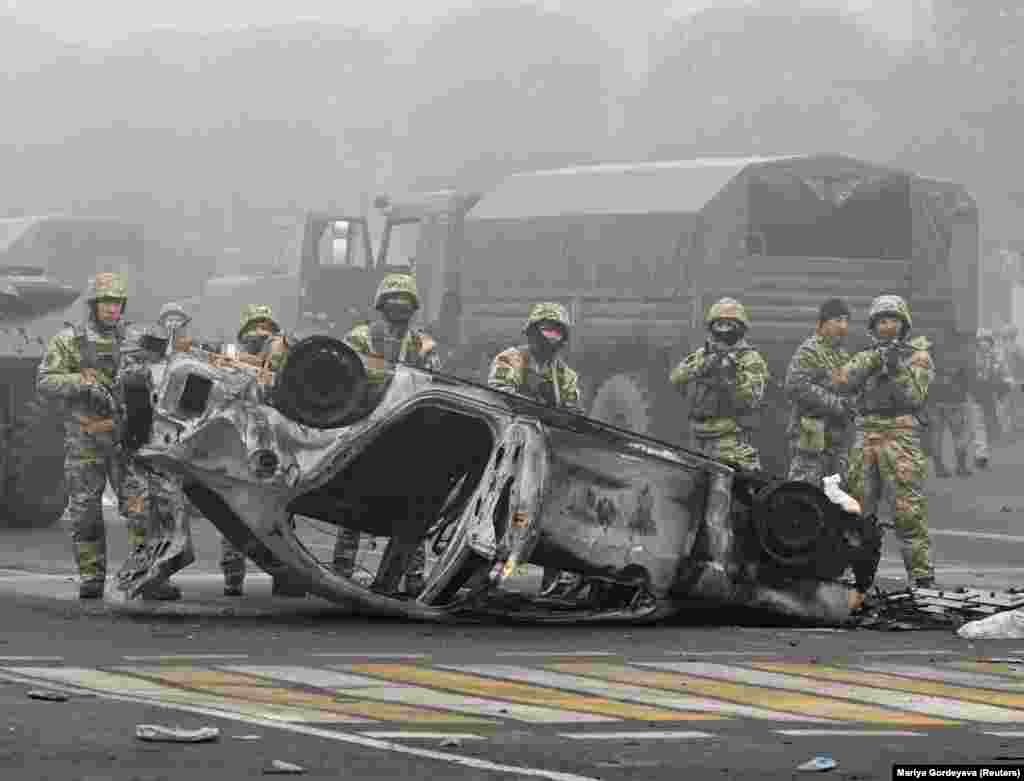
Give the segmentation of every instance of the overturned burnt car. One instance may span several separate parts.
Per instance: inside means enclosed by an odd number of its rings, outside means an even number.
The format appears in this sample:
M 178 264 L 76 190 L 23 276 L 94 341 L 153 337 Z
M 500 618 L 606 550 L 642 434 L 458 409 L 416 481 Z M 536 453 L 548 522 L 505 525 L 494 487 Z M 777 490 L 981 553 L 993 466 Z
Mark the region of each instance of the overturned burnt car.
M 581 416 L 464 380 L 364 358 L 333 337 L 313 336 L 294 344 L 286 364 L 269 383 L 263 371 L 199 349 L 173 354 L 150 369 L 149 386 L 128 412 L 140 456 L 159 469 L 181 475 L 189 498 L 230 540 L 266 571 L 305 583 L 310 593 L 364 612 L 436 620 L 493 616 L 540 622 L 620 620 L 654 621 L 693 607 L 717 604 L 764 608 L 799 619 L 834 624 L 846 622 L 875 577 L 881 540 L 875 521 L 843 511 L 814 486 L 739 471 L 728 464 Z M 296 517 L 392 538 L 371 584 L 337 574 L 296 535 Z M 554 598 L 517 586 L 524 564 L 580 573 L 588 586 L 569 598 Z M 406 596 L 397 589 L 410 553 L 425 541 L 434 555 L 420 593 Z M 384 383 L 368 382 L 366 360 L 387 375 Z M 849 567 L 857 588 L 839 580 Z

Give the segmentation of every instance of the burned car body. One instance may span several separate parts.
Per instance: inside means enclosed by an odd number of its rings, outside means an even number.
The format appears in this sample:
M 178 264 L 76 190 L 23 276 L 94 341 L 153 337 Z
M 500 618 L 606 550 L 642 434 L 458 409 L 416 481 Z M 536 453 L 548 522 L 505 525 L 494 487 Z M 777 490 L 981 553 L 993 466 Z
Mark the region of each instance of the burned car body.
M 385 384 L 368 383 L 364 358 L 330 336 L 312 336 L 296 344 L 273 384 L 261 384 L 257 370 L 194 349 L 152 366 L 145 408 L 132 410 L 140 457 L 160 469 L 183 476 L 187 496 L 230 540 L 265 570 L 303 580 L 312 594 L 368 612 L 434 620 L 492 615 L 534 621 L 658 620 L 699 602 L 764 607 L 799 618 L 837 624 L 849 619 L 852 590 L 837 579 L 850 566 L 865 591 L 877 568 L 880 540 L 875 522 L 842 511 L 813 486 L 743 472 L 699 454 L 484 386 L 399 365 L 372 367 L 387 372 Z M 315 557 L 294 531 L 296 516 L 393 538 L 372 585 L 341 576 Z M 590 587 L 573 599 L 550 599 L 515 588 L 515 574 L 525 563 L 582 573 Z M 406 557 L 425 540 L 437 555 L 420 593 L 413 598 L 396 593 Z

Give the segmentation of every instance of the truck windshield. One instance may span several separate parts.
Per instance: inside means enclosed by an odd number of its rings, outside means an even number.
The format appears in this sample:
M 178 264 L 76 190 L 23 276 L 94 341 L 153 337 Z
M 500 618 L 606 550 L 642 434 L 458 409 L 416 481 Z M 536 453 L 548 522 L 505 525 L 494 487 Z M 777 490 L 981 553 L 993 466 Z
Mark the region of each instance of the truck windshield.
M 410 266 L 414 264 L 421 231 L 421 222 L 417 221 L 391 223 L 386 257 L 381 260 L 388 266 Z

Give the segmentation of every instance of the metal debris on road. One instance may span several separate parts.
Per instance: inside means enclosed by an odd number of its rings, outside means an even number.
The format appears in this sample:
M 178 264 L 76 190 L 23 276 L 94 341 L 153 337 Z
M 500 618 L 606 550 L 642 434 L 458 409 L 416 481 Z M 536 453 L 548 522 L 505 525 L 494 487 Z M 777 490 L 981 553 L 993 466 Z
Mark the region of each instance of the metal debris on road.
M 829 757 L 823 756 L 818 756 L 796 767 L 798 771 L 823 772 L 835 769 L 838 765 L 836 761 Z
M 1024 638 L 1024 607 L 1013 610 L 1005 611 L 980 619 L 972 621 L 960 627 L 957 633 L 959 637 L 970 639 L 1017 639 Z
M 263 774 L 267 775 L 278 774 L 303 774 L 307 771 L 304 767 L 280 760 L 273 760 L 269 767 L 263 769 Z
M 262 735 L 248 734 L 246 735 L 233 735 L 231 736 L 233 739 L 245 741 L 251 741 L 262 740 Z
M 50 690 L 36 690 L 27 691 L 27 696 L 32 699 L 38 700 L 58 702 L 66 702 L 69 698 L 66 693 Z
M 461 741 L 457 738 L 453 737 L 449 737 L 442 740 L 441 744 L 441 748 L 457 748 L 461 747 Z
M 859 627 L 893 631 L 924 629 L 950 629 L 955 631 L 968 623 L 1024 608 L 1024 591 L 1017 589 L 996 590 L 959 587 L 955 589 L 918 588 L 889 592 L 876 588 L 869 597 L 861 614 Z
M 215 741 L 219 740 L 220 730 L 215 727 L 203 727 L 195 729 L 187 729 L 180 727 L 170 727 L 159 725 L 139 724 L 136 728 L 136 736 L 139 740 L 154 742 L 194 743 Z

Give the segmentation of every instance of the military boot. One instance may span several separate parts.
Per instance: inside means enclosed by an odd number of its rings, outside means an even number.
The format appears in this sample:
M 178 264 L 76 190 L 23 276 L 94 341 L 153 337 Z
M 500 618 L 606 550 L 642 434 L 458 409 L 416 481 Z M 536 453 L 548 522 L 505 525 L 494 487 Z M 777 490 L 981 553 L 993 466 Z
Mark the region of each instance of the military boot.
M 305 584 L 296 582 L 286 577 L 274 577 L 272 583 L 272 596 L 289 597 L 305 597 L 308 593 L 308 589 Z
M 85 600 L 100 599 L 104 596 L 105 580 L 89 580 L 80 582 L 79 591 L 79 599 Z
M 76 562 L 80 578 L 79 599 L 99 599 L 103 597 L 105 584 L 106 570 L 106 550 L 105 539 L 88 542 L 76 542 L 74 546 Z
M 354 572 L 360 541 L 360 533 L 356 531 L 343 526 L 339 526 L 333 553 L 332 564 L 335 573 L 344 577 L 351 578 Z

